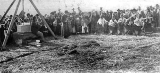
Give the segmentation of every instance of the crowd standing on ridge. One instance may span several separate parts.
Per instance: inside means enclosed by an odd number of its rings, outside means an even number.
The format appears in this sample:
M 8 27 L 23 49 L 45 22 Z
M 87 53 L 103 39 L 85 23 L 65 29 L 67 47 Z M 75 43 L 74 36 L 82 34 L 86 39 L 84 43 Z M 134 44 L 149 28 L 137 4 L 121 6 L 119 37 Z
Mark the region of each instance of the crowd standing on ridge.
M 83 34 L 101 34 L 120 35 L 141 35 L 142 32 L 153 31 L 153 29 L 160 26 L 160 8 L 158 4 L 155 5 L 157 6 L 150 6 L 145 9 L 147 10 L 142 10 L 140 6 L 136 9 L 130 9 L 122 10 L 118 9 L 118 10 L 114 12 L 112 11 L 105 11 L 101 6 L 99 11 L 96 11 L 94 10 L 90 12 L 83 12 L 80 7 L 76 8 L 78 9 L 78 11 L 77 13 L 73 7 L 72 12 L 68 12 L 67 10 L 63 13 L 60 8 L 58 11 L 59 12 L 55 11 L 51 12 L 49 15 L 45 14 L 44 17 L 46 21 L 54 33 L 58 36 L 62 36 L 65 38 L 69 37 L 70 35 Z M 44 36 L 50 36 L 51 34 L 42 20 L 38 14 L 34 15 L 27 13 L 26 16 L 17 15 L 15 19 L 15 21 L 13 27 L 11 31 L 11 35 L 9 36 L 12 36 L 12 32 L 13 33 L 17 31 L 17 26 L 15 25 L 21 25 L 21 23 L 30 23 L 31 25 L 31 32 L 36 35 L 41 37 L 42 41 L 46 41 L 44 40 Z M 3 41 L 5 36 L 5 29 L 6 31 L 9 27 L 10 22 L 13 17 L 11 14 L 10 16 L 6 16 L 4 20 L 0 23 L 5 25 L 0 25 L 0 45 Z

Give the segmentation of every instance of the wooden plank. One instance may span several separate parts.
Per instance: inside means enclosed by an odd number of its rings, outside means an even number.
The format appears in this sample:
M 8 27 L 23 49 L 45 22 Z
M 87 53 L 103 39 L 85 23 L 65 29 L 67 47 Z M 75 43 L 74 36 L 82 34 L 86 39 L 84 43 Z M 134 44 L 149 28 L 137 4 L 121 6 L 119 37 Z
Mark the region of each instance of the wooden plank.
M 12 7 L 16 0 L 13 0 L 13 1 L 10 5 L 1 19 L 0 22 L 1 23 L 7 14 L 11 7 Z
M 40 16 L 42 20 L 49 30 L 55 39 L 57 39 L 56 35 L 54 33 L 49 26 L 40 12 L 36 6 L 33 2 L 32 0 L 29 0 L 37 12 Z
M 15 12 L 10 24 L 8 29 L 7 34 L 5 37 L 4 41 L 2 45 L 2 47 L 5 47 L 9 36 L 10 34 L 10 32 L 12 28 L 14 21 L 15 23 L 15 18 L 18 11 L 18 10 L 21 0 L 19 0 L 19 1 L 16 8 Z

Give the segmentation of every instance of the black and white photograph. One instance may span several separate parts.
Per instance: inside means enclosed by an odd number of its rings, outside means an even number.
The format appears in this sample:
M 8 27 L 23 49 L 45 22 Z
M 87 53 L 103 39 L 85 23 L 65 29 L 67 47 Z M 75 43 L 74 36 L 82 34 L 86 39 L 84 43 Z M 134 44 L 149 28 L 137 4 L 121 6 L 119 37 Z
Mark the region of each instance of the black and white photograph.
M 0 0 L 0 73 L 160 73 L 160 0 Z

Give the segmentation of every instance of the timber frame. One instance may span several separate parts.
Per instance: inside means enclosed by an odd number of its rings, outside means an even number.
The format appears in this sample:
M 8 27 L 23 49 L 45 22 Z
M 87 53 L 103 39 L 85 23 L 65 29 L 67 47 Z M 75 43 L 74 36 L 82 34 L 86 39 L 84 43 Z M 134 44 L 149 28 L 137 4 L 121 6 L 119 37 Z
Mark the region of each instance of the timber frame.
M 7 35 L 6 35 L 2 45 L 2 48 L 5 48 L 8 38 L 10 34 L 10 32 L 12 28 L 14 21 L 15 23 L 15 18 L 20 4 L 21 2 L 21 0 L 18 0 L 18 5 L 17 3 L 16 10 L 15 11 L 12 19 L 8 29 L 7 31 Z M 40 17 L 49 30 L 55 39 L 57 39 L 56 35 L 54 33 L 49 26 L 40 12 L 32 0 L 29 0 L 32 5 L 40 16 Z M 8 12 L 11 8 L 15 2 L 17 0 L 13 0 L 13 1 L 6 11 L 1 20 L 0 21 L 1 23 L 5 17 L 6 16 Z M 23 4 L 24 4 L 24 3 L 23 2 Z

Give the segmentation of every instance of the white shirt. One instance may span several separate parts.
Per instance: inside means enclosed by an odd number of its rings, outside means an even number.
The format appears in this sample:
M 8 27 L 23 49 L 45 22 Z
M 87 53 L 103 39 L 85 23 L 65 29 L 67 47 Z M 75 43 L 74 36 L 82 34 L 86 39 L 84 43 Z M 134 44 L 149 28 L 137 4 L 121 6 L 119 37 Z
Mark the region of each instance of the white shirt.
M 124 18 L 120 18 L 118 21 L 118 23 L 125 23 L 126 21 L 126 19 Z
M 134 24 L 138 26 L 142 26 L 143 24 L 141 20 L 141 19 L 136 18 L 134 21 Z
M 103 26 L 104 26 L 104 24 L 108 22 L 108 20 L 107 22 L 104 18 L 100 18 L 97 23 Z
M 117 23 L 117 20 L 112 20 L 112 18 L 109 22 L 109 26 L 111 26 L 115 27 Z

